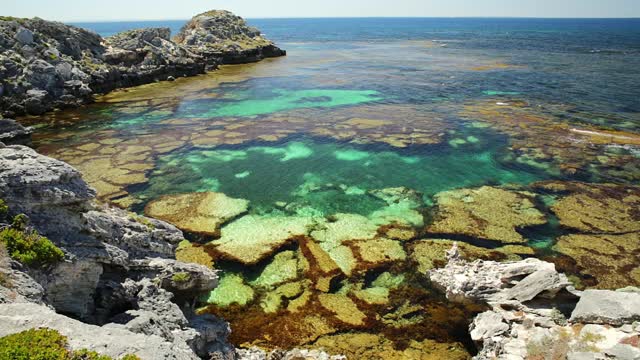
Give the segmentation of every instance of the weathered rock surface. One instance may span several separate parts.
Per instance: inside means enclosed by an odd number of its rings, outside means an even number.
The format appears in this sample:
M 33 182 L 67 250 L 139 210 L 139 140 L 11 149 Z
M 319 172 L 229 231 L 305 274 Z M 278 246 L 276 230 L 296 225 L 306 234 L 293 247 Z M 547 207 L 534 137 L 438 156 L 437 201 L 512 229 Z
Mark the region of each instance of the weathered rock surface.
M 429 271 L 429 276 L 434 285 L 442 289 L 449 300 L 461 302 L 471 301 L 489 303 L 507 303 L 512 301 L 523 302 L 529 301 L 541 294 L 546 297 L 552 297 L 561 290 L 571 286 L 566 276 L 557 272 L 554 265 L 534 258 L 530 258 L 519 262 L 500 262 L 478 260 L 470 263 L 461 260 L 457 245 L 456 243 L 448 253 L 449 263 L 443 268 Z
M 534 259 L 505 263 L 479 260 L 472 263 L 462 261 L 456 245 L 446 253 L 449 261 L 443 269 L 429 270 L 429 276 L 436 287 L 443 289 L 448 299 L 453 301 L 485 304 L 491 309 L 478 315 L 470 326 L 470 335 L 480 349 L 474 359 L 502 359 L 506 360 L 548 358 L 589 359 L 605 359 L 609 358 L 634 359 L 640 357 L 640 351 L 636 346 L 640 329 L 637 325 L 640 293 L 633 291 L 628 292 L 597 290 L 588 290 L 582 293 L 575 291 L 564 275 L 556 272 L 554 265 Z
M 31 135 L 34 130 L 30 127 L 24 127 L 14 120 L 10 119 L 0 119 L 0 143 L 7 145 L 29 145 L 31 142 Z
M 266 57 L 283 55 L 284 52 L 262 37 L 257 29 L 247 27 L 243 20 L 230 13 L 214 11 L 197 16 L 185 29 L 189 32 L 177 43 L 170 40 L 169 28 L 156 28 L 127 31 L 105 39 L 90 31 L 57 22 L 48 21 L 37 18 L 31 19 L 4 17 L 0 18 L 0 114 L 8 116 L 27 114 L 37 115 L 56 108 L 74 107 L 91 101 L 94 94 L 105 93 L 117 88 L 133 86 L 205 73 L 205 66 L 213 70 L 220 62 L 233 63 L 257 61 Z
M 570 320 L 573 322 L 578 322 L 619 326 L 628 323 L 632 323 L 640 320 L 640 288 L 636 292 L 597 290 L 587 290 L 582 293 L 580 300 L 573 312 Z
M 214 67 L 220 64 L 232 64 L 254 62 L 270 57 L 284 56 L 286 52 L 280 49 L 262 35 L 258 29 L 248 26 L 243 19 L 228 11 L 213 10 L 195 16 L 187 23 L 176 37 L 176 42 L 186 47 L 191 51 L 205 58 L 209 67 Z
M 30 220 L 30 226 L 53 241 L 65 254 L 65 260 L 46 269 L 0 265 L 0 272 L 12 282 L 0 284 L 0 303 L 30 302 L 41 303 L 81 320 L 97 324 L 117 323 L 94 328 L 63 316 L 44 312 L 42 320 L 35 317 L 22 321 L 18 312 L 12 319 L 17 325 L 3 330 L 17 332 L 35 326 L 49 326 L 70 337 L 70 345 L 91 349 L 113 356 L 139 352 L 142 358 L 190 359 L 214 353 L 224 359 L 233 357 L 234 350 L 225 340 L 229 332 L 227 324 L 211 316 L 199 317 L 192 314 L 194 299 L 210 291 L 217 285 L 218 277 L 215 271 L 206 266 L 182 263 L 173 259 L 175 247 L 183 240 L 182 233 L 173 226 L 158 220 L 150 219 L 95 203 L 95 192 L 83 181 L 79 172 L 67 164 L 38 154 L 25 146 L 9 146 L 0 149 L 0 198 L 6 202 L 12 215 L 23 212 Z M 92 339 L 84 333 L 94 336 L 105 335 L 91 346 L 86 343 Z
M 134 354 L 143 359 L 161 359 L 184 360 L 199 359 L 184 342 L 170 342 L 159 336 L 139 334 L 117 326 L 107 326 L 101 327 L 84 323 L 56 313 L 52 310 L 44 306 L 28 303 L 0 305 L 0 321 L 3 325 L 0 329 L 0 337 L 34 328 L 44 327 L 56 330 L 69 338 L 69 346 L 73 349 L 87 349 L 116 358 L 119 358 L 127 354 Z

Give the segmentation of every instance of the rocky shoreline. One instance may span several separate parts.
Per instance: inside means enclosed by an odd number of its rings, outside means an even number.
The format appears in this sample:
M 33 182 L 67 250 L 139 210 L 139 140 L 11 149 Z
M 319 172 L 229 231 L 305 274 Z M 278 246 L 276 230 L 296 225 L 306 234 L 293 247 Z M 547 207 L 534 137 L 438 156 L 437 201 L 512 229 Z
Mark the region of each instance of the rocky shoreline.
M 640 359 L 638 344 L 640 332 L 640 289 L 633 287 L 615 290 L 593 290 L 577 291 L 565 275 L 557 272 L 553 264 L 532 258 L 516 262 L 501 263 L 481 260 L 469 262 L 462 259 L 456 243 L 447 253 L 448 264 L 444 268 L 430 270 L 428 274 L 434 286 L 444 292 L 449 301 L 487 305 L 488 310 L 477 315 L 470 326 L 470 335 L 480 350 L 474 358 L 479 360 L 490 359 L 518 360 L 531 359 L 563 359 L 576 360 L 599 359 Z
M 94 190 L 83 180 L 79 172 L 66 163 L 41 155 L 23 145 L 6 145 L 0 142 L 0 229 L 3 239 L 0 251 L 0 337 L 43 327 L 54 330 L 68 339 L 70 350 L 85 350 L 116 358 L 132 355 L 147 359 L 341 359 L 318 350 L 298 350 L 266 352 L 258 349 L 237 349 L 226 340 L 230 330 L 226 322 L 210 314 L 197 315 L 194 306 L 198 298 L 214 289 L 218 283 L 218 272 L 202 265 L 185 263 L 175 260 L 175 249 L 184 238 L 182 232 L 170 224 L 97 203 Z M 46 263 L 39 261 L 24 263 L 13 258 L 26 251 L 21 242 L 51 242 L 61 256 Z M 9 143 L 19 141 L 29 130 L 12 123 L 11 132 L 2 133 L 3 139 Z M 40 257 L 43 250 L 34 247 L 33 252 Z
M 202 74 L 223 64 L 235 64 L 259 61 L 268 57 L 285 56 L 286 52 L 280 49 L 262 35 L 259 30 L 248 26 L 243 19 L 226 11 L 210 11 L 194 17 L 172 41 L 169 28 L 150 28 L 127 31 L 105 38 L 85 29 L 37 18 L 31 19 L 0 17 L 0 115 L 9 117 L 28 114 L 37 115 L 56 109 L 75 107 L 91 102 L 94 95 L 107 93 L 115 89 Z

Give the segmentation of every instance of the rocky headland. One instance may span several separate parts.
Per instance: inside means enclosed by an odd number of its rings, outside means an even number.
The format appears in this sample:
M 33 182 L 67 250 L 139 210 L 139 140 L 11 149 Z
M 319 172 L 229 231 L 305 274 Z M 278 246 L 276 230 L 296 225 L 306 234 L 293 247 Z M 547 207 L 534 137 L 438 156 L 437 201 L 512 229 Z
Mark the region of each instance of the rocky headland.
M 173 41 L 169 28 L 149 28 L 128 31 L 106 38 L 85 29 L 37 18 L 31 19 L 0 17 L 0 114 L 7 116 L 30 114 L 37 115 L 58 108 L 75 107 L 92 101 L 94 95 L 103 94 L 118 88 L 129 87 L 159 81 L 172 80 L 178 77 L 197 75 L 216 68 L 221 64 L 234 64 L 258 61 L 266 57 L 284 56 L 285 52 L 277 47 L 256 29 L 248 26 L 243 19 L 226 11 L 211 11 L 194 17 Z

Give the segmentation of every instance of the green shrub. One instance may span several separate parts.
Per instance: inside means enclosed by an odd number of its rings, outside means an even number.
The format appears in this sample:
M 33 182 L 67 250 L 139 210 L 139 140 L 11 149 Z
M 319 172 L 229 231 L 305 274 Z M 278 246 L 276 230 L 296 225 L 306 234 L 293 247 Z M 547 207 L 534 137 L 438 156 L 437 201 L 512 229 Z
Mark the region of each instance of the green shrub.
M 0 232 L 0 240 L 5 246 L 10 257 L 28 266 L 42 266 L 52 264 L 62 260 L 65 257 L 63 251 L 54 245 L 50 240 L 45 237 L 40 236 L 37 232 L 33 231 L 29 232 L 21 231 L 14 228 L 6 228 Z
M 186 282 L 190 280 L 190 274 L 186 272 L 177 272 L 179 273 L 175 273 L 172 277 L 172 281 L 177 283 Z
M 125 355 L 121 360 L 141 360 L 138 356 L 131 354 L 127 354 L 129 355 Z
M 6 218 L 8 214 L 8 207 L 4 201 L 5 200 L 0 199 L 0 220 L 2 220 Z
M 68 352 L 66 349 L 67 339 L 56 331 L 48 329 L 30 329 L 30 330 L 0 338 L 0 360 L 61 360 L 68 359 Z
M 29 218 L 24 214 L 19 214 L 14 217 L 12 223 L 11 227 L 18 230 L 23 231 L 25 230 L 29 222 Z
M 40 329 L 32 329 L 0 338 L 0 360 L 113 360 L 111 357 L 98 354 L 94 351 L 84 350 L 71 351 L 67 348 L 68 344 L 68 339 L 57 331 L 50 329 L 42 328 Z M 125 355 L 121 360 L 140 360 L 140 358 L 134 355 Z
M 89 351 L 89 350 L 84 349 L 82 350 L 74 351 L 70 354 L 69 359 L 74 360 L 111 360 L 113 359 L 108 356 L 101 355 L 93 351 Z

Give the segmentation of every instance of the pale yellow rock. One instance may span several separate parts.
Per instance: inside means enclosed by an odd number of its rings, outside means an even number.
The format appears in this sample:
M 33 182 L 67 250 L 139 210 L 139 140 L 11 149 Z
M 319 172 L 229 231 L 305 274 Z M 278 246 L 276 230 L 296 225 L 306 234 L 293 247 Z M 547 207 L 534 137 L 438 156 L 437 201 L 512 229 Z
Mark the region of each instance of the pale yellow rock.
M 221 193 L 209 192 L 204 192 L 200 193 L 194 193 L 171 195 L 164 196 L 150 202 L 145 208 L 145 215 L 169 222 L 182 230 L 206 236 L 214 236 L 218 234 L 219 227 L 226 222 L 246 212 L 249 204 L 248 200 L 231 198 Z
M 364 321 L 367 317 L 363 312 L 359 310 L 355 303 L 347 296 L 338 294 L 319 294 L 318 298 L 321 305 L 328 310 L 334 313 L 339 320 L 353 326 L 359 326 L 364 325 Z

